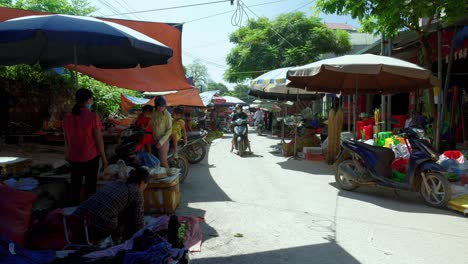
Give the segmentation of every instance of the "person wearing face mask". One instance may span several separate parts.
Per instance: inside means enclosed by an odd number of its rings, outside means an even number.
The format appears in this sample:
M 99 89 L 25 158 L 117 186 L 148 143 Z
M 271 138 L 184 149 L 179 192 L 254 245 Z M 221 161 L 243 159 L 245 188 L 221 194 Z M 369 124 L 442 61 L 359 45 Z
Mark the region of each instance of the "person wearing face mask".
M 153 130 L 153 136 L 156 143 L 156 147 L 158 151 L 158 157 L 161 163 L 161 166 L 169 170 L 169 165 L 167 159 L 169 148 L 169 140 L 172 134 L 172 118 L 170 113 L 166 109 L 166 101 L 163 96 L 159 96 L 155 98 L 155 111 L 154 111 L 150 122 Z
M 79 89 L 76 93 L 76 103 L 73 108 L 71 113 L 64 117 L 63 124 L 66 152 L 66 158 L 70 164 L 70 175 L 71 179 L 70 188 L 70 199 L 72 205 L 77 205 L 80 201 L 81 188 L 83 177 L 85 178 L 86 199 L 96 192 L 96 186 L 100 159 L 102 163 L 102 169 L 106 168 L 108 163 L 105 152 L 102 131 L 103 127 L 98 115 L 90 110 L 93 103 L 93 93 L 87 89 Z

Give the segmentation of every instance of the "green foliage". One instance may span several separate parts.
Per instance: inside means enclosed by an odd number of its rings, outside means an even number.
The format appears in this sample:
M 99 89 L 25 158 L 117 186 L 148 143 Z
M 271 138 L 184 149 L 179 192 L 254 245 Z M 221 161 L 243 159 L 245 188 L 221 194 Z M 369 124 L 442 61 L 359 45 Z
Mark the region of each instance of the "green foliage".
M 17 66 L 0 67 L 0 77 L 18 81 L 29 87 L 28 92 L 30 96 L 38 96 L 46 94 L 61 94 L 63 89 L 70 89 L 72 95 L 76 88 L 70 76 L 66 74 L 60 76 L 42 69 L 37 65 L 15 65 Z M 88 15 L 97 10 L 94 6 L 91 6 L 89 0 L 18 0 L 14 1 L 0 0 L 0 6 L 30 10 L 65 14 L 80 15 Z M 111 112 L 118 110 L 120 107 L 120 94 L 124 93 L 128 95 L 141 96 L 141 92 L 123 89 L 105 84 L 84 75 L 80 75 L 78 79 L 79 84 L 79 88 L 87 88 L 93 91 L 95 102 L 95 110 L 102 116 L 106 116 Z
M 336 32 L 329 29 L 323 24 L 319 18 L 313 17 L 307 17 L 303 12 L 296 12 L 279 15 L 275 20 L 271 21 L 267 18 L 263 17 L 256 20 L 250 20 L 246 26 L 241 27 L 230 35 L 230 41 L 236 45 L 228 55 L 226 60 L 229 67 L 224 76 L 229 82 L 240 82 L 250 78 L 254 78 L 266 71 L 278 68 L 305 64 L 313 62 L 320 58 L 322 54 L 332 52 L 341 55 L 351 50 L 351 43 L 347 32 L 341 31 Z
M 90 77 L 84 75 L 80 75 L 78 81 L 79 79 L 79 88 L 85 88 L 89 89 L 93 92 L 94 100 L 94 109 L 99 115 L 103 117 L 107 117 L 111 113 L 119 110 L 121 105 L 121 101 L 120 94 L 122 93 L 127 95 L 139 97 L 143 97 L 141 92 L 116 87 L 105 84 Z
M 194 83 L 197 88 L 200 89 L 207 86 L 209 78 L 208 70 L 206 66 L 202 64 L 199 60 L 195 60 L 193 63 L 186 66 L 186 73 L 188 77 L 193 77 Z
M 224 95 L 229 92 L 227 86 L 222 83 L 218 83 L 211 81 L 210 81 L 207 86 L 207 91 L 214 91 L 218 90 L 220 91 L 220 95 Z
M 397 0 L 388 0 L 384 1 L 376 0 L 356 0 L 352 1 L 346 0 L 316 0 L 316 7 L 317 9 L 329 14 L 336 13 L 339 15 L 351 15 L 353 18 L 358 19 L 363 27 L 362 30 L 371 33 L 383 33 L 387 36 L 391 37 L 396 35 L 402 28 L 407 28 L 418 33 L 428 32 L 426 27 L 420 25 L 420 18 L 424 18 L 439 19 L 443 22 L 449 23 L 465 15 L 468 6 L 468 2 L 463 0 L 429 0 L 419 1 Z
M 89 15 L 97 10 L 97 7 L 91 6 L 89 0 L 69 0 L 71 1 L 63 0 L 15 0 L 17 1 L 9 0 L 0 0 L 0 6 L 29 10 L 62 14 L 77 15 L 85 16 Z

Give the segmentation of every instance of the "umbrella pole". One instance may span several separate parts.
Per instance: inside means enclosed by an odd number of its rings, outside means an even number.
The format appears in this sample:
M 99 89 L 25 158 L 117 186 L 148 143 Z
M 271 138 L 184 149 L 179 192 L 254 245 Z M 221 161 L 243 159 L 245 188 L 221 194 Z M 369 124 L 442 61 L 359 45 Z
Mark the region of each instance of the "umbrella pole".
M 285 110 L 285 115 L 283 119 L 282 120 L 282 138 L 281 143 L 285 143 L 285 122 L 284 120 L 287 116 L 288 108 L 286 105 Z
M 78 89 L 78 79 L 77 62 L 77 49 L 75 44 L 73 48 L 74 52 L 74 61 L 75 77 L 75 88 Z
M 348 105 L 347 109 L 348 115 L 348 132 L 351 132 L 351 113 L 350 109 L 351 105 L 351 95 L 349 95 L 347 99 L 348 99 Z
M 358 137 L 357 132 L 357 106 L 358 88 L 358 76 L 357 74 L 355 78 L 356 80 L 356 91 L 353 99 L 354 99 L 353 105 L 354 107 L 353 106 L 354 115 L 353 113 L 354 133 L 355 140 L 356 142 Z

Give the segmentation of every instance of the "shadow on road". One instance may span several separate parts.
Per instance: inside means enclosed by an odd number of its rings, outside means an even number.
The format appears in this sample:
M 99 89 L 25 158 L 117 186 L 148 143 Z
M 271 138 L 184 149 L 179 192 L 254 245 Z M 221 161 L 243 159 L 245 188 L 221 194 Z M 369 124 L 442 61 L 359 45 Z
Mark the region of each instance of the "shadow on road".
M 217 202 L 232 201 L 228 196 L 217 184 L 214 180 L 210 172 L 210 168 L 217 167 L 213 164 L 208 164 L 209 147 L 208 149 L 207 155 L 201 163 L 197 164 L 191 165 L 189 169 L 189 174 L 186 180 L 180 185 L 181 193 L 181 203 L 176 212 L 178 215 L 185 216 L 190 216 L 205 217 L 206 211 L 191 207 L 189 203 Z M 203 233 L 203 241 L 209 240 L 211 238 L 218 236 L 217 231 L 207 223 L 203 222 L 201 225 Z
M 401 212 L 414 213 L 436 214 L 465 217 L 445 209 L 439 209 L 431 207 L 425 204 L 419 193 L 403 191 L 398 190 L 396 193 L 392 190 L 378 187 L 360 187 L 353 191 L 346 191 L 339 188 L 335 182 L 329 184 L 339 190 L 338 195 L 341 197 L 358 200 L 376 205 L 387 209 Z
M 214 263 L 233 264 L 241 264 L 254 263 L 258 264 L 307 263 L 336 264 L 356 264 L 360 262 L 335 242 L 333 241 L 327 243 L 312 245 L 276 250 L 249 254 L 224 257 L 218 257 L 198 259 L 192 260 L 191 263 L 196 264 L 210 264 Z
M 206 156 L 204 160 L 198 164 L 191 165 L 189 168 L 189 173 L 187 178 L 181 186 L 182 200 L 190 203 L 211 202 L 215 202 L 232 201 L 227 195 L 219 186 L 214 180 L 209 169 L 217 166 L 214 164 L 208 164 L 208 157 L 210 154 L 209 147 L 208 147 Z
M 282 167 L 282 169 L 304 172 L 319 175 L 334 175 L 334 172 L 332 168 L 328 165 L 323 162 L 315 161 L 311 161 L 299 160 L 292 159 L 277 163 L 278 164 Z

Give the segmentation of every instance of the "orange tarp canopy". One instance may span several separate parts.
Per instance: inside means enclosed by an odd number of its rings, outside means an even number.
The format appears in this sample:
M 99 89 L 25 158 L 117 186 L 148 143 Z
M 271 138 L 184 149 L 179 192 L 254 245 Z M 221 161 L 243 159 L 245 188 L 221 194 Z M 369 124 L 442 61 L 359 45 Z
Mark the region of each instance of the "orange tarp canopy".
M 205 107 L 200 97 L 198 89 L 192 88 L 193 89 L 182 90 L 169 94 L 165 95 L 167 106 L 184 106 L 201 107 Z M 122 112 L 126 112 L 135 106 L 135 105 L 140 104 L 150 105 L 154 106 L 155 96 L 151 99 L 135 98 L 121 94 L 121 106 Z
M 183 90 L 179 91 L 176 93 L 169 94 L 165 96 L 167 103 L 168 106 L 177 106 L 181 105 L 184 106 L 205 107 L 202 100 L 201 99 L 198 89 L 194 88 L 193 89 Z
M 147 35 L 172 48 L 173 50 L 173 56 L 167 65 L 161 65 L 144 68 L 139 67 L 128 69 L 101 69 L 93 67 L 82 66 L 78 66 L 78 71 L 105 83 L 128 89 L 144 91 L 164 91 L 190 89 L 191 88 L 186 79 L 182 67 L 181 48 L 182 26 L 177 27 L 164 23 L 135 21 L 104 18 L 98 18 L 120 24 L 128 27 Z M 37 15 L 48 15 L 49 13 L 0 7 L 0 21 L 26 16 Z M 67 68 L 74 69 L 74 65 Z

